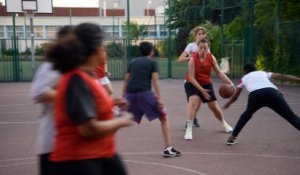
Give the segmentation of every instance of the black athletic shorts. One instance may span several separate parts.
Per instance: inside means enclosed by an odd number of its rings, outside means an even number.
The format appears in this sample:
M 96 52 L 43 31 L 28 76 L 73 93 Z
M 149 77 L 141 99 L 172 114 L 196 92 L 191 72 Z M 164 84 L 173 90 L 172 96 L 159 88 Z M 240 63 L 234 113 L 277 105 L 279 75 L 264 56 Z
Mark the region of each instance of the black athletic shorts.
M 67 161 L 61 162 L 53 162 L 53 175 L 127 175 L 126 170 L 119 156 L 117 155 L 114 156 L 110 158 L 89 159 L 81 160 Z
M 217 99 L 215 95 L 212 83 L 204 85 L 201 85 L 204 89 L 211 90 L 208 92 L 211 97 L 211 99 L 210 100 L 206 100 L 199 90 L 192 85 L 193 84 L 189 82 L 185 82 L 184 86 L 187 97 L 187 102 L 189 98 L 189 97 L 193 95 L 198 95 L 204 104 L 205 103 L 214 101 L 218 100 Z
M 39 175 L 53 175 L 52 171 L 53 167 L 53 162 L 49 160 L 50 154 L 51 153 L 47 153 L 39 155 Z

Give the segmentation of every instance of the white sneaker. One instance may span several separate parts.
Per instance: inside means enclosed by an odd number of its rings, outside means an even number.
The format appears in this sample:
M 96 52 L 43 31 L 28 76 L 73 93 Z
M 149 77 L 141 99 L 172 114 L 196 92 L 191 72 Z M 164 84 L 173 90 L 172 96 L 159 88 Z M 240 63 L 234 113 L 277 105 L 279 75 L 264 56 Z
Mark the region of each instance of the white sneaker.
M 187 128 L 185 134 L 184 139 L 187 140 L 192 140 L 193 139 L 192 134 L 192 128 Z
M 225 132 L 227 133 L 231 133 L 233 130 L 233 129 L 229 124 L 225 122 L 226 123 L 222 124 L 222 126 Z

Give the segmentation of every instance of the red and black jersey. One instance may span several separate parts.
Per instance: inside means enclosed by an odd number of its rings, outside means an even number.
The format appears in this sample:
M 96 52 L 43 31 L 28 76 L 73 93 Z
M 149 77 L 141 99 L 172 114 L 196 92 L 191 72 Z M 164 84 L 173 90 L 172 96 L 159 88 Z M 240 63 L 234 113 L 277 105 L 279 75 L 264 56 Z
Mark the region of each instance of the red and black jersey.
M 213 58 L 211 53 L 207 53 L 206 60 L 205 58 L 202 62 L 198 57 L 198 53 L 196 51 L 194 54 L 193 52 L 192 59 L 194 60 L 195 64 L 195 78 L 200 85 L 203 85 L 207 84 L 212 83 L 211 74 L 211 73 L 213 66 Z M 188 73 L 187 73 L 186 77 L 186 81 L 188 81 L 189 83 L 190 79 Z
M 97 120 L 102 121 L 109 120 L 113 118 L 112 108 L 113 106 L 113 102 L 106 92 L 104 88 L 92 77 L 88 73 L 83 71 L 79 69 L 75 69 L 72 71 L 67 73 L 62 76 L 57 89 L 57 97 L 55 100 L 55 104 L 54 108 L 55 112 L 55 116 L 56 134 L 54 148 L 53 152 L 51 156 L 51 160 L 56 161 L 80 160 L 85 159 L 101 158 L 105 158 L 112 157 L 115 153 L 115 147 L 114 134 L 112 134 L 102 137 L 92 139 L 88 139 L 81 136 L 78 132 L 78 124 L 71 120 L 72 117 L 67 115 L 66 106 L 66 91 L 71 78 L 76 75 L 83 79 L 91 91 L 95 100 L 96 105 L 97 109 Z

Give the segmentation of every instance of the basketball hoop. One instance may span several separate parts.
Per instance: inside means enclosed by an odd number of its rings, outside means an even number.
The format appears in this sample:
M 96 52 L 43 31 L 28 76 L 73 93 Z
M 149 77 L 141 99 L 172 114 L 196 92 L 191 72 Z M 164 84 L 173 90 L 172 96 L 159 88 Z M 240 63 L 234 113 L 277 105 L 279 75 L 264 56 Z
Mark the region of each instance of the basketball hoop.
M 49 14 L 53 13 L 53 7 L 52 0 L 6 0 L 6 12 L 9 13 L 23 13 L 26 15 L 31 15 L 31 16 L 35 14 Z
M 25 10 L 24 13 L 25 16 L 34 16 L 35 12 L 34 10 Z

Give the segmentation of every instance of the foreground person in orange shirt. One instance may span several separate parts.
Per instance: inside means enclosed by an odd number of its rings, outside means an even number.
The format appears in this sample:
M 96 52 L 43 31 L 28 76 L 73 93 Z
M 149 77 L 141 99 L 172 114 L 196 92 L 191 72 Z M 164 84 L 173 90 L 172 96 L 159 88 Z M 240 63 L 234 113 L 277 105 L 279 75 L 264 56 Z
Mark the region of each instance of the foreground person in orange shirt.
M 75 27 L 72 33 L 61 38 L 49 49 L 47 56 L 53 63 L 55 69 L 61 72 L 62 76 L 57 87 L 57 96 L 54 107 L 56 132 L 54 148 L 50 158 L 54 162 L 53 169 L 54 174 L 59 175 L 98 175 L 102 174 L 117 175 L 127 175 L 126 171 L 119 156 L 117 155 L 115 146 L 115 133 L 118 129 L 128 126 L 132 124 L 132 117 L 128 112 L 121 113 L 121 117 L 114 118 L 112 110 L 114 105 L 112 100 L 103 87 L 99 85 L 94 73 L 95 68 L 99 65 L 104 65 L 106 61 L 105 50 L 102 45 L 103 33 L 99 26 L 91 23 L 84 23 Z

